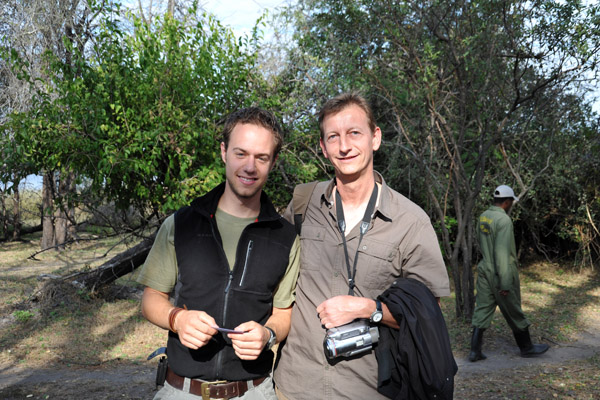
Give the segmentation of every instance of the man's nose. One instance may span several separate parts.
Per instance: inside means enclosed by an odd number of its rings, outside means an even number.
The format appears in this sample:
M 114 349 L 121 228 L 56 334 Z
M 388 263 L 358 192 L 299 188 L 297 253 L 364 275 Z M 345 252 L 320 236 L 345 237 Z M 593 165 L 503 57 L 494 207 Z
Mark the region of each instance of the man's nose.
M 244 165 L 244 170 L 247 172 L 254 172 L 256 169 L 256 161 L 255 157 L 251 156 L 248 156 Z
M 350 141 L 346 136 L 347 135 L 340 135 L 339 146 L 339 151 L 342 153 L 346 153 L 350 151 L 351 150 L 351 146 Z

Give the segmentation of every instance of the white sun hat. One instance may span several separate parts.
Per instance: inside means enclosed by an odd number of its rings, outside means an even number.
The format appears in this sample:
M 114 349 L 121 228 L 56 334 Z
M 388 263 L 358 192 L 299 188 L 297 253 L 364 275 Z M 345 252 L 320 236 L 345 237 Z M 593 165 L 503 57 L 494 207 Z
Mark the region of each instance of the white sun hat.
M 512 197 L 516 203 L 519 199 L 514 193 L 513 189 L 510 187 L 506 185 L 499 185 L 495 190 L 494 194 L 494 198 L 508 198 Z

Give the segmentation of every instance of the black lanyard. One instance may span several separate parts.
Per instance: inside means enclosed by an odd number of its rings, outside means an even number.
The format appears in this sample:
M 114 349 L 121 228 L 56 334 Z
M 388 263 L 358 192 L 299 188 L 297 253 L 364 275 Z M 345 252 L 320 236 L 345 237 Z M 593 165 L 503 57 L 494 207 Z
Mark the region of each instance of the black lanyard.
M 338 227 L 341 234 L 344 248 L 347 269 L 348 273 L 349 295 L 354 295 L 355 279 L 358 255 L 361 241 L 364 235 L 367 231 L 369 227 L 372 215 L 374 211 L 376 200 L 377 200 L 378 188 L 376 183 L 370 198 L 362 221 L 360 227 L 360 235 L 355 255 L 353 268 L 351 270 L 350 265 L 348 251 L 345 236 L 345 230 L 346 226 L 344 216 L 341 198 L 338 190 L 336 190 L 336 211 L 338 223 Z

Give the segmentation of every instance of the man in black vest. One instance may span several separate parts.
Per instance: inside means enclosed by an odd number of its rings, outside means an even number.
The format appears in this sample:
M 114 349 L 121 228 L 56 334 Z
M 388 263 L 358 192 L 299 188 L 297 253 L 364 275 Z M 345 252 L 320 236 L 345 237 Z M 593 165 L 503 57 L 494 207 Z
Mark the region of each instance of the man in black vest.
M 286 337 L 289 331 L 293 294 L 298 273 L 298 243 L 294 227 L 279 215 L 262 189 L 274 164 L 282 143 L 281 128 L 272 114 L 259 108 L 247 108 L 233 113 L 225 123 L 220 152 L 226 168 L 226 181 L 166 219 L 158 232 L 152 249 L 137 280 L 146 286 L 142 301 L 142 313 L 150 322 L 169 331 L 167 347 L 168 367 L 165 386 L 157 394 L 155 399 L 231 398 L 248 400 L 269 398 L 276 399 L 270 374 L 273 360 L 272 346 Z M 174 297 L 174 304 L 168 299 Z

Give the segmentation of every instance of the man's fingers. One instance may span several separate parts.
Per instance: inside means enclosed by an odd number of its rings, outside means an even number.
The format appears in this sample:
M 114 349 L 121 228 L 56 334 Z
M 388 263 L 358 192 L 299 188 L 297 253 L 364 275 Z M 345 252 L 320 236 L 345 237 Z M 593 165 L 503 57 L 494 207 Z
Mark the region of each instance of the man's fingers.
M 247 360 L 254 360 L 262 353 L 264 345 L 262 334 L 263 326 L 255 323 L 250 325 L 246 324 L 239 325 L 236 329 L 249 329 L 251 330 L 243 334 L 228 334 L 228 336 L 232 341 L 233 347 L 236 354 L 240 359 Z
M 209 315 L 202 311 L 186 311 L 179 314 L 177 321 L 178 333 L 182 344 L 187 347 L 193 349 L 197 349 L 207 344 L 218 331 L 210 326 L 215 324 L 214 319 Z
M 187 347 L 195 350 L 206 345 L 210 340 L 212 336 L 203 335 L 204 337 L 189 335 L 180 335 L 180 340 L 183 345 Z
M 243 346 L 238 346 L 237 344 L 233 343 L 233 347 L 236 355 L 241 359 L 246 360 L 253 360 L 257 358 L 262 352 L 262 348 L 259 349 L 255 348 L 250 348 Z

